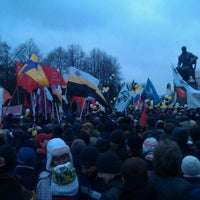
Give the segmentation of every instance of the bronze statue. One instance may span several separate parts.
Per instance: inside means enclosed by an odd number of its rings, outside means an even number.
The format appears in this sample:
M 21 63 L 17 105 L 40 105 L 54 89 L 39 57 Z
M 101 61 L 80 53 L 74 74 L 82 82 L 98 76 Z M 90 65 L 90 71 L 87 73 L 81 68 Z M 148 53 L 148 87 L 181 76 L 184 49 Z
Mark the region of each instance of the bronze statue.
M 193 79 L 196 83 L 195 72 L 196 68 L 196 64 L 198 57 L 192 53 L 191 52 L 187 52 L 187 48 L 184 46 L 181 48 L 182 52 L 179 56 L 178 59 L 177 70 L 182 77 L 186 82 L 188 82 L 190 78 L 191 75 Z

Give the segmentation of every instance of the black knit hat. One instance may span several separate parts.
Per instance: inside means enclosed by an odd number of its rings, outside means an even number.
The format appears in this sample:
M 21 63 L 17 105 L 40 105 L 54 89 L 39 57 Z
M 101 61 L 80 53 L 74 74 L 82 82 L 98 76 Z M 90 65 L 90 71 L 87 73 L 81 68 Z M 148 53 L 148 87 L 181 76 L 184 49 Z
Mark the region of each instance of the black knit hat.
M 114 174 L 116 173 L 120 173 L 120 170 L 122 162 L 120 158 L 116 153 L 112 152 L 106 152 L 102 154 L 101 154 L 98 158 L 96 162 L 96 166 L 98 171 L 104 173 L 110 173 Z
M 17 156 L 15 151 L 12 146 L 8 144 L 5 144 L 1 146 L 0 149 L 0 156 L 4 157 L 5 161 L 5 165 L 1 167 L 0 168 L 0 173 L 3 172 L 13 171 L 16 166 L 16 164 Z
M 96 161 L 100 154 L 100 153 L 96 147 L 94 147 L 90 146 L 92 147 L 87 147 L 84 149 L 83 150 L 80 154 L 79 159 L 79 163 L 80 165 L 91 166 L 95 166 Z
M 124 136 L 122 131 L 124 130 L 120 129 L 115 129 L 115 130 L 111 132 L 110 138 L 110 142 L 114 143 L 115 144 L 123 145 L 125 142 L 125 136 Z

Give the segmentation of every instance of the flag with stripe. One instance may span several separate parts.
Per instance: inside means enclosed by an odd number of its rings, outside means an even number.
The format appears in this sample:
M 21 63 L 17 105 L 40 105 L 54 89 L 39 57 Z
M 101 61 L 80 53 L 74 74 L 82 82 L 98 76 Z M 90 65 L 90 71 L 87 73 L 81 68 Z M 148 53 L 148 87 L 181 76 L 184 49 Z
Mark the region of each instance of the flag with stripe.
M 172 68 L 173 72 L 174 83 L 176 94 L 177 92 L 177 100 L 178 102 L 178 97 L 186 100 L 184 101 L 187 105 L 188 108 L 199 108 L 200 106 L 200 91 L 193 88 L 186 82 L 185 82 L 181 76 L 175 68 Z
M 69 67 L 69 72 L 67 80 L 67 95 L 72 97 L 75 96 L 86 97 L 90 96 L 96 99 L 102 106 L 106 107 L 107 105 L 106 101 L 103 95 L 99 89 L 98 86 L 99 80 L 94 77 L 90 74 L 83 71 L 75 68 L 76 67 Z

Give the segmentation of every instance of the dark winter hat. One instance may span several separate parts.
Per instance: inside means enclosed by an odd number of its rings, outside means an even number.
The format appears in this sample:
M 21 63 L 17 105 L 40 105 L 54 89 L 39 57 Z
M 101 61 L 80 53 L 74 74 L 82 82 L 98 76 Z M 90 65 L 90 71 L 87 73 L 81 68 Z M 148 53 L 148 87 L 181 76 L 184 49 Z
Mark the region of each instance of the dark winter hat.
M 116 173 L 120 173 L 120 170 L 122 162 L 120 158 L 116 153 L 112 152 L 106 152 L 102 154 L 101 154 L 98 158 L 96 162 L 96 166 L 98 171 L 104 173 L 110 173 L 114 174 Z
M 5 161 L 5 166 L 4 164 L 1 168 L 0 166 L 0 172 L 5 172 L 14 170 L 14 169 L 16 165 L 16 157 L 17 159 L 16 153 L 12 146 L 8 145 L 9 144 L 5 144 L 1 146 L 0 149 L 0 156 L 4 157 Z
M 106 152 L 110 149 L 110 145 L 108 140 L 106 139 L 101 138 L 99 139 L 98 139 L 95 146 L 96 146 L 98 150 L 102 153 Z
M 81 139 L 76 139 L 72 142 L 71 147 L 71 153 L 74 155 L 79 155 L 82 151 L 85 147 L 86 149 L 86 145 L 85 142 Z
M 115 130 L 111 132 L 110 138 L 110 142 L 114 143 L 115 144 L 123 145 L 125 142 L 125 136 L 123 134 L 123 130 L 121 129 L 115 129 Z
M 87 146 L 90 142 L 90 134 L 86 133 L 88 132 L 82 131 L 81 131 L 79 135 L 78 134 L 77 138 L 82 139 L 85 143 Z
M 96 161 L 100 154 L 100 153 L 96 147 L 94 147 L 90 146 L 92 147 L 87 147 L 84 149 L 83 150 L 80 154 L 80 158 L 79 156 L 80 160 L 79 161 L 81 165 L 90 166 L 95 166 Z
M 35 165 L 36 159 L 36 153 L 32 148 L 28 147 L 24 147 L 20 148 L 20 149 L 17 155 L 17 162 L 20 164 L 24 164 L 32 166 Z

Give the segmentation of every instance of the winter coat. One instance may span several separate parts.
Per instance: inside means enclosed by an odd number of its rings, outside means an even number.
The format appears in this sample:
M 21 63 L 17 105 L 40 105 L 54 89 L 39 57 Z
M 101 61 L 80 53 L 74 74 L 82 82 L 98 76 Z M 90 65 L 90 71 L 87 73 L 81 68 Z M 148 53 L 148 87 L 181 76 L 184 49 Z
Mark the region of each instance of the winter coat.
M 128 182 L 126 181 L 124 184 L 123 189 L 122 187 L 122 192 L 120 196 L 119 200 L 154 200 L 155 198 L 155 192 L 153 189 L 153 188 L 147 180 L 147 179 L 143 178 L 145 177 L 138 174 L 135 174 L 130 178 Z
M 155 191 L 156 195 L 156 196 L 155 200 L 182 200 L 186 195 L 192 187 L 192 184 L 182 178 L 177 176 L 163 177 L 157 175 L 153 172 L 149 173 L 149 179 L 150 183 L 153 187 Z
M 96 174 L 91 178 L 89 179 L 85 174 L 81 172 L 78 176 L 79 182 L 79 192 L 78 199 L 81 200 L 93 200 L 98 199 L 102 196 L 101 195 L 105 188 L 105 184 L 103 180 L 102 179 L 97 177 L 97 174 Z
M 7 172 L 9 173 L 1 173 L 0 176 L 0 199 L 13 200 L 29 200 L 32 198 L 33 194 L 31 191 L 24 189 L 20 183 L 18 178 L 11 172 Z
M 101 196 L 100 200 L 118 200 L 121 193 L 121 192 L 123 185 L 122 179 L 121 175 L 118 175 L 116 176 L 106 184 L 106 186 L 105 190 Z

